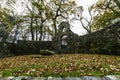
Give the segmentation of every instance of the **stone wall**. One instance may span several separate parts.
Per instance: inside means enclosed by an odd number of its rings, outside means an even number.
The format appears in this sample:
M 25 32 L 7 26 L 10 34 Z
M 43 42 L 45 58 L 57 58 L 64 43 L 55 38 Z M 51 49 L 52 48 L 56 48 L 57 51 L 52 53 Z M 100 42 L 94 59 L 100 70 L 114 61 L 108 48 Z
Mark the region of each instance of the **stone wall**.
M 47 49 L 52 50 L 53 49 L 52 46 L 52 42 L 50 41 L 41 41 L 43 42 L 35 41 L 30 41 L 18 40 L 17 44 L 13 44 L 9 45 L 9 50 L 13 53 L 15 53 L 15 55 L 30 54 L 36 54 L 40 53 L 40 50 L 43 49 Z
M 55 36 L 52 41 L 35 42 L 31 41 L 18 41 L 18 43 L 16 44 L 12 44 L 10 49 L 13 52 L 17 54 L 20 53 L 21 55 L 21 53 L 25 54 L 29 53 L 27 54 L 33 53 L 31 54 L 35 53 L 39 53 L 40 49 L 45 49 L 52 50 L 58 53 L 94 53 L 107 54 L 120 55 L 120 22 L 117 22 L 111 25 L 110 25 L 107 27 L 96 32 L 93 32 L 93 33 L 82 36 L 79 36 L 71 31 L 70 28 L 70 27 L 69 23 L 65 22 L 61 22 L 61 23 L 58 27 L 56 38 Z M 62 40 L 64 43 L 64 41 L 67 43 L 63 44 L 62 45 Z M 67 37 L 64 37 L 65 36 Z
M 107 27 L 96 32 L 93 32 L 93 33 L 82 36 L 79 37 L 79 43 L 78 48 L 79 46 L 79 52 L 90 53 L 98 53 L 109 54 L 120 55 L 120 21 L 115 23 L 111 25 L 110 25 Z
M 58 27 L 57 34 L 53 39 L 53 44 L 52 42 L 54 50 L 54 51 L 58 53 L 68 53 L 75 52 L 76 51 L 75 46 L 76 48 L 76 43 L 78 39 L 78 35 L 72 32 L 70 28 L 70 24 L 67 22 L 61 22 Z M 65 44 L 62 44 L 62 42 L 65 42 Z

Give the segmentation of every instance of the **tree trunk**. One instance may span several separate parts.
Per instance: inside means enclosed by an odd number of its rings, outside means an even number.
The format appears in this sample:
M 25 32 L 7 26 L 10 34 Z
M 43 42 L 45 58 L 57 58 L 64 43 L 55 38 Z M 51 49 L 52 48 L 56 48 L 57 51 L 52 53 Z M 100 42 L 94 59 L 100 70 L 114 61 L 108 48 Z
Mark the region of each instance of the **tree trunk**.
M 56 20 L 52 21 L 54 22 L 54 28 L 55 32 L 54 33 L 56 38 L 57 31 L 56 22 Z
M 41 23 L 40 28 L 40 36 L 39 41 L 42 41 L 43 31 L 42 32 L 43 27 L 43 23 Z
M 31 33 L 32 41 L 34 41 L 34 36 L 33 25 L 33 18 L 31 16 L 31 22 L 30 27 Z

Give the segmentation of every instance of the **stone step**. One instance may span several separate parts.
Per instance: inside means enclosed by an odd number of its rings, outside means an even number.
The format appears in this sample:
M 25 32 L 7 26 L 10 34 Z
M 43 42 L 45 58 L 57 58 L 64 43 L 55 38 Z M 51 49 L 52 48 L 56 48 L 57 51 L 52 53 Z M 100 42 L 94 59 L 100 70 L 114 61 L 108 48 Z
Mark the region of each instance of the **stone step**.
M 120 75 L 106 75 L 108 76 L 101 77 L 89 76 L 75 77 L 64 77 L 66 78 L 58 77 L 36 77 L 24 76 L 20 76 L 16 77 L 12 76 L 8 77 L 0 77 L 0 80 L 120 80 Z

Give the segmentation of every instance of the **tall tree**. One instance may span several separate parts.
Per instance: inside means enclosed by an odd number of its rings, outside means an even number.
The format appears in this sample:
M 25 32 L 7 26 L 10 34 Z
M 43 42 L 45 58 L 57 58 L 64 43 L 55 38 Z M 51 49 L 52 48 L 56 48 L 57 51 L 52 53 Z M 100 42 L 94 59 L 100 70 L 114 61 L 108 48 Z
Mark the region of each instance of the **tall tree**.
M 44 0 L 45 1 L 41 0 L 38 0 L 34 1 L 34 0 L 30 2 L 31 4 L 31 5 L 28 9 L 31 14 L 30 14 L 32 17 L 32 25 L 35 25 L 32 27 L 36 26 L 36 33 L 37 35 L 37 30 L 39 31 L 40 35 L 39 39 L 40 39 L 41 42 L 43 36 L 43 32 L 44 34 L 43 30 L 48 30 L 50 33 L 51 35 L 51 33 L 50 25 L 48 29 L 48 25 L 52 24 L 54 28 L 53 27 L 54 32 L 54 36 L 56 35 L 57 31 L 57 24 L 59 24 L 62 20 L 66 20 L 68 19 L 70 15 L 74 14 L 76 9 L 76 3 L 73 1 L 71 1 L 67 0 L 69 1 L 59 0 L 52 0 L 48 1 Z M 34 7 L 34 9 L 30 8 L 33 7 Z M 33 27 L 32 31 L 34 29 Z M 32 34 L 34 34 L 33 31 Z M 53 33 L 52 34 L 53 36 Z
M 120 19 L 120 5 L 119 7 L 120 1 L 118 0 L 101 0 L 103 1 L 99 0 L 96 4 L 96 8 L 99 14 L 96 16 L 94 18 L 95 23 L 93 25 L 94 29 L 98 29 L 98 30 L 107 26 L 108 25 L 109 25 L 115 22 L 115 21 Z
M 61 22 L 61 20 L 68 20 L 69 16 L 75 13 L 76 9 L 76 2 L 71 0 L 50 0 L 49 5 L 51 7 L 53 16 L 52 18 L 54 29 L 55 36 L 56 36 L 57 30 L 57 24 Z
M 86 30 L 88 34 L 94 31 L 93 28 L 92 24 L 94 23 L 94 20 L 93 20 L 96 15 L 97 15 L 95 7 L 95 5 L 91 5 L 93 6 L 88 7 L 87 11 L 88 13 L 87 18 L 84 14 L 84 10 L 82 6 L 78 6 L 77 10 L 77 14 L 76 12 L 74 19 L 80 21 L 82 27 Z
M 1 24 L 0 29 L 5 32 L 2 34 L 1 32 L 1 35 L 3 35 L 3 39 L 6 41 L 8 34 L 5 33 L 8 33 L 12 30 L 12 25 L 14 24 L 14 20 L 12 16 L 9 14 L 8 13 L 9 10 L 6 8 L 1 8 L 0 11 L 0 26 Z M 5 34 L 7 35 L 5 37 L 4 33 Z
M 44 0 L 39 0 L 35 1 L 33 0 L 31 3 L 31 5 L 33 9 L 31 10 L 29 7 L 28 10 L 30 11 L 31 15 L 31 22 L 32 20 L 31 25 L 31 30 L 33 31 L 33 29 L 37 29 L 36 30 L 36 35 L 37 33 L 38 30 L 40 34 L 39 37 L 40 35 L 39 40 L 42 41 L 44 27 L 44 23 L 48 20 L 49 20 L 50 16 L 53 16 L 51 15 L 50 15 L 49 6 L 46 5 L 46 1 L 45 0 L 43 1 Z M 33 33 L 32 31 L 32 35 L 34 35 L 34 31 Z M 37 38 L 37 34 L 36 37 L 36 41 L 38 37 Z M 34 23 L 35 26 L 33 26 Z M 36 25 L 36 28 L 35 27 Z
M 9 33 L 10 33 L 12 29 L 12 25 L 14 24 L 14 18 L 7 12 L 9 12 L 11 11 L 6 8 L 4 8 L 0 7 L 0 41 L 1 43 L 0 48 L 0 52 L 4 52 L 3 53 L 7 51 L 6 48 L 7 47 L 6 43 L 8 39 Z
M 42 1 L 36 2 L 31 3 L 36 7 L 38 12 L 36 16 L 36 20 L 35 18 L 37 26 L 40 26 L 39 27 L 39 31 L 40 35 L 39 40 L 42 41 L 43 33 L 44 24 L 47 19 L 49 19 L 49 15 L 48 17 L 49 11 L 49 6 L 45 5 L 45 1 L 41 0 Z M 38 23 L 37 19 L 38 20 L 39 18 L 40 22 Z M 38 24 L 39 24 L 40 25 L 38 25 Z

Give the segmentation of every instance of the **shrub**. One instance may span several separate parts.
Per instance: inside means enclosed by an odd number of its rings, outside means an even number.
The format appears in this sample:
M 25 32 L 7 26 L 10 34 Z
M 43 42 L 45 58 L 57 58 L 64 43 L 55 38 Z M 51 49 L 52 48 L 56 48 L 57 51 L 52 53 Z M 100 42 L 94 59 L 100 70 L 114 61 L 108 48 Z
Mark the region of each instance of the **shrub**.
M 96 47 L 98 48 L 93 48 L 91 49 L 91 53 L 100 53 L 100 47 Z

